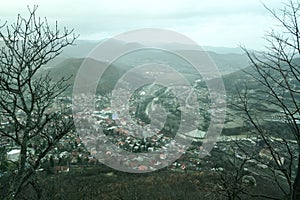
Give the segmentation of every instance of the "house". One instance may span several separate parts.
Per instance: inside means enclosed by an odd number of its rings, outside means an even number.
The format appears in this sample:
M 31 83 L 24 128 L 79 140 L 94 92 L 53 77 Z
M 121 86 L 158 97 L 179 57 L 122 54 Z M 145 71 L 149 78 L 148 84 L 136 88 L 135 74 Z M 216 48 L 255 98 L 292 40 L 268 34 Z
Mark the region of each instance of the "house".
M 166 158 L 166 154 L 163 154 L 163 153 L 159 155 L 160 159 L 165 160 Z
M 274 160 L 274 159 L 270 150 L 266 148 L 262 148 L 264 149 L 260 150 L 259 155 L 261 158 L 266 158 L 269 162 Z M 278 165 L 283 165 L 285 161 L 284 157 L 280 157 L 282 156 L 276 158 L 276 162 L 280 164 Z
M 69 166 L 55 166 L 54 169 L 55 174 L 56 173 L 69 172 L 70 169 Z
M 139 171 L 144 171 L 148 170 L 148 167 L 144 165 L 140 165 L 138 168 Z
M 22 150 L 18 149 L 14 149 L 8 152 L 7 153 L 7 160 L 9 160 L 15 162 L 19 160 L 20 152 Z

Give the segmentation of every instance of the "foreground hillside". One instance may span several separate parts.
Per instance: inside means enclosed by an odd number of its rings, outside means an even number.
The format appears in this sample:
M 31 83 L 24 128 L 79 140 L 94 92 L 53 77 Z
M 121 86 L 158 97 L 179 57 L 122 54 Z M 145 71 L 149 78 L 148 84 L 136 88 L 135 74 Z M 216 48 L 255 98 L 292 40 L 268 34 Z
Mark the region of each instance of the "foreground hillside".
M 41 182 L 43 190 L 43 199 L 61 199 L 66 200 L 89 199 L 106 199 L 104 200 L 119 199 L 129 200 L 138 199 L 160 199 L 169 200 L 180 199 L 219 200 L 226 199 L 222 186 L 220 177 L 217 172 L 205 171 L 204 172 L 182 171 L 177 172 L 168 170 L 163 170 L 151 173 L 143 174 L 131 174 L 115 171 L 103 166 L 86 166 L 85 170 L 81 171 L 76 171 L 48 176 L 40 174 L 42 178 Z M 248 187 L 248 192 L 266 192 L 265 194 L 275 195 L 279 191 L 269 183 L 264 180 L 258 180 L 258 186 L 255 187 L 251 186 Z M 26 191 L 26 195 L 29 199 L 34 198 L 31 191 Z M 242 195 L 245 200 L 254 198 Z M 255 199 L 261 199 L 256 197 Z

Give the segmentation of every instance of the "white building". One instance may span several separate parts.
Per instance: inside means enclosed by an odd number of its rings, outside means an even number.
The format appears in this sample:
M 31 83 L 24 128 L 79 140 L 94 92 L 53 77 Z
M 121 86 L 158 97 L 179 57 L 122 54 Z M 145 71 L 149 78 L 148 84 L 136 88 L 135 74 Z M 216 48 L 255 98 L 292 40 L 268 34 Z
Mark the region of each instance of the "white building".
M 20 149 L 14 149 L 8 152 L 7 153 L 7 159 L 11 161 L 15 162 L 19 160 L 20 153 Z

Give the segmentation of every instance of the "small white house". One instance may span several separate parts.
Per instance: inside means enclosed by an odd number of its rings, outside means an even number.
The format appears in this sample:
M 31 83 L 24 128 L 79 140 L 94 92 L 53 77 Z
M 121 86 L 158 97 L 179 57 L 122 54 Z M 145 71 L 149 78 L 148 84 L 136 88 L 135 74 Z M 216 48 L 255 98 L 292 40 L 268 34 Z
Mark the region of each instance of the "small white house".
M 20 153 L 20 149 L 14 149 L 8 152 L 7 153 L 7 159 L 11 161 L 15 162 L 19 160 Z

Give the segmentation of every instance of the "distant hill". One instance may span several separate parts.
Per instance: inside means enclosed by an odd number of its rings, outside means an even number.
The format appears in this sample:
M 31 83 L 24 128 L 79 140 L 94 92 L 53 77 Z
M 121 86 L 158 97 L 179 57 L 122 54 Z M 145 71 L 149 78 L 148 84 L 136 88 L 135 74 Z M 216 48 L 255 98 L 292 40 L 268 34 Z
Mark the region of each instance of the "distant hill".
M 62 78 L 62 77 L 69 78 L 68 82 L 72 87 L 66 93 L 71 94 L 76 76 L 77 73 L 80 68 L 80 67 L 84 60 L 87 64 L 84 66 L 90 67 L 89 73 L 92 73 L 97 72 L 97 68 L 101 68 L 105 67 L 107 63 L 101 62 L 93 59 L 87 58 L 89 59 L 77 58 L 70 58 L 64 60 L 58 64 L 52 67 L 46 67 L 41 69 L 37 75 L 44 74 L 49 72 L 54 81 L 56 81 Z M 113 65 L 109 65 L 111 66 L 104 72 L 103 79 L 101 79 L 100 84 L 96 83 L 91 83 L 89 79 L 89 75 L 85 76 L 83 80 L 82 84 L 81 84 L 83 88 L 79 88 L 83 90 L 84 90 L 84 87 L 88 87 L 94 84 L 99 85 L 97 89 L 97 91 L 101 93 L 105 93 L 113 88 L 113 86 L 123 72 L 122 70 L 118 69 Z
M 208 51 L 207 54 L 212 60 L 218 68 L 220 72 L 222 75 L 229 74 L 249 66 L 249 60 L 246 54 L 240 54 L 232 53 L 224 54 L 220 54 L 213 52 Z M 181 50 L 178 52 L 187 52 L 190 54 L 189 55 L 197 57 L 198 56 L 198 52 L 193 50 Z
M 150 63 L 156 63 L 157 60 L 167 60 L 163 63 L 173 67 L 185 76 L 190 80 L 195 80 L 197 72 L 193 71 L 192 67 L 184 62 L 174 54 L 166 55 L 163 49 L 161 52 L 155 51 L 149 54 L 149 51 L 142 49 L 144 45 L 139 43 L 127 43 L 123 41 L 115 40 L 111 40 L 108 46 L 103 46 L 106 55 L 118 55 L 118 52 L 126 51 L 129 49 L 137 49 L 141 48 L 143 51 L 137 51 L 118 60 L 109 67 L 104 77 L 101 81 L 97 90 L 99 93 L 110 91 L 116 82 L 126 70 L 128 70 L 134 66 Z M 103 67 L 107 65 L 107 61 L 105 58 L 101 58 L 101 53 L 97 57 L 89 56 L 90 52 L 98 46 L 103 41 L 76 40 L 76 45 L 67 47 L 60 56 L 43 67 L 39 74 L 48 72 L 48 70 L 55 81 L 62 77 L 71 77 L 69 82 L 72 86 L 73 84 L 77 73 L 82 63 L 85 59 L 91 66 L 91 72 L 96 69 L 93 67 Z M 249 65 L 248 57 L 242 53 L 237 53 L 239 49 L 220 47 L 205 47 L 207 55 L 211 58 L 218 68 L 222 75 L 230 74 L 229 76 L 225 76 L 225 78 L 230 77 L 228 81 L 224 81 L 232 85 L 231 80 L 232 82 L 231 76 L 234 76 L 234 72 L 240 73 L 239 70 L 243 69 Z M 188 52 L 197 57 L 199 50 L 197 46 L 185 45 L 174 43 L 167 44 L 163 44 L 169 49 L 174 49 L 177 53 L 184 52 Z M 89 83 L 89 76 L 86 76 L 86 83 Z M 96 83 L 90 83 L 91 84 L 98 84 Z M 137 76 L 136 78 L 142 78 Z
M 236 90 L 236 87 L 240 87 L 241 88 L 245 86 L 245 84 L 247 85 L 247 89 L 250 90 L 256 90 L 262 87 L 261 83 L 254 79 L 254 77 L 250 75 L 253 74 L 257 74 L 257 72 L 252 68 L 250 64 L 249 63 L 248 67 L 244 68 L 229 74 L 225 74 L 223 77 L 223 81 L 227 90 L 227 91 L 231 91 Z M 298 66 L 300 66 L 300 58 L 295 58 L 292 62 Z M 294 77 L 294 80 L 289 80 L 290 83 L 298 86 L 299 88 L 299 83 Z M 283 68 L 285 67 L 283 66 L 282 66 Z
M 234 48 L 230 47 L 222 47 L 206 46 L 202 46 L 202 48 L 206 51 L 214 52 L 220 54 L 243 54 L 245 53 L 242 49 L 238 47 Z
M 101 81 L 97 90 L 101 93 L 109 91 L 113 88 L 114 85 L 124 72 L 132 68 L 132 66 L 137 66 L 144 63 L 146 61 L 150 63 L 159 60 L 165 59 L 170 60 L 165 64 L 168 64 L 176 69 L 190 80 L 192 81 L 196 79 L 197 72 L 193 71 L 191 66 L 183 62 L 178 57 L 171 54 L 166 56 L 159 53 L 155 52 L 148 58 L 149 52 L 137 52 L 137 53 L 123 58 L 118 61 L 114 63 L 108 68 L 104 77 Z M 52 76 L 55 81 L 62 77 L 71 77 L 69 81 L 70 84 L 73 85 L 76 75 L 82 63 L 85 59 L 83 58 L 67 58 L 59 57 L 40 70 L 38 74 L 50 72 L 51 77 Z M 232 82 L 231 76 L 235 76 L 231 72 L 241 73 L 239 70 L 244 68 L 248 63 L 246 56 L 242 54 L 218 54 L 213 52 L 209 52 L 209 55 L 213 60 L 218 67 L 222 75 L 231 74 L 224 77 L 230 77 L 228 81 Z M 87 61 L 91 67 L 91 74 L 95 69 L 95 67 L 104 67 L 108 64 L 105 62 L 90 58 L 86 58 L 86 63 Z M 86 78 L 86 83 L 90 83 L 88 74 Z M 194 52 L 196 57 L 198 52 Z M 136 44 L 129 44 L 132 45 L 138 45 Z M 136 78 L 142 78 L 137 76 Z
M 253 71 L 252 67 L 248 66 L 248 67 L 241 69 L 232 73 L 223 75 L 223 81 L 226 88 L 226 91 L 235 92 L 236 92 L 236 87 L 242 87 L 246 86 L 242 84 L 246 83 L 245 84 L 247 83 L 247 87 L 250 88 L 256 88 L 258 83 L 256 82 L 252 76 L 247 73 L 253 72 Z
M 240 48 L 213 47 L 208 46 L 204 46 L 203 48 L 215 63 L 220 70 L 221 74 L 228 74 L 236 71 L 240 69 L 244 68 L 249 65 L 247 56 L 242 52 Z M 51 68 L 57 65 L 62 65 L 62 61 L 64 65 L 68 66 L 71 65 L 78 65 L 78 59 L 76 62 L 76 59 L 86 58 L 99 44 L 105 40 L 100 41 L 90 40 L 76 40 L 75 45 L 66 47 L 63 51 L 61 55 L 54 60 L 47 64 L 46 68 L 49 67 Z M 109 45 L 110 46 L 104 46 L 106 54 L 110 54 L 115 55 L 119 52 L 125 51 L 128 49 L 137 48 L 141 48 L 145 45 L 138 43 L 127 43 L 119 40 L 115 40 L 111 39 Z M 198 46 L 180 44 L 178 43 L 167 43 L 159 45 L 168 49 L 179 51 L 190 51 L 199 50 Z M 96 60 L 100 60 L 102 62 L 106 62 L 106 60 L 102 59 L 100 53 L 99 57 L 90 57 Z M 3 42 L 0 41 L 0 47 L 3 46 Z M 70 60 L 74 59 L 74 61 Z
M 228 74 L 238 70 L 246 67 L 249 65 L 248 58 L 244 52 L 240 48 L 236 48 L 216 47 L 205 46 L 203 48 L 215 63 L 219 69 L 222 74 Z M 98 46 L 102 41 L 98 41 L 78 40 L 75 46 L 67 47 L 60 56 L 64 58 L 83 58 L 87 57 L 92 50 Z M 141 48 L 145 46 L 143 44 L 135 43 L 126 43 L 122 41 L 116 40 L 110 40 L 109 46 L 105 46 L 105 53 L 115 55 L 119 52 L 125 51 L 129 49 L 136 48 Z M 194 51 L 200 49 L 196 46 L 188 45 L 173 43 L 168 43 L 159 45 L 171 50 L 178 51 Z M 99 54 L 99 58 L 93 57 L 92 58 L 97 60 L 104 61 Z

